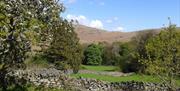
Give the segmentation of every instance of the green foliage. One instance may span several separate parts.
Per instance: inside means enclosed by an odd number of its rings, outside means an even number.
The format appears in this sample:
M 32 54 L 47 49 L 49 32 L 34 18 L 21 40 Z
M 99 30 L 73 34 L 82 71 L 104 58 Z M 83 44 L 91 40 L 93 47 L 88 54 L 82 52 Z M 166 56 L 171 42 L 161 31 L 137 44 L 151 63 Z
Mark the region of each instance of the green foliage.
M 119 48 L 122 43 L 120 42 L 115 42 L 111 44 L 105 43 L 103 43 L 103 47 L 102 60 L 103 58 L 102 64 L 105 65 L 118 65 L 119 57 L 118 59 L 119 54 L 120 48 Z
M 118 61 L 118 63 L 123 72 L 133 72 L 137 69 L 133 68 L 133 67 L 137 65 L 133 64 L 133 60 L 134 60 L 132 56 L 132 54 L 133 48 L 132 48 L 130 43 L 122 43 L 119 48 L 119 54 L 117 55 Z
M 114 62 L 114 65 L 118 66 L 120 69 L 120 71 L 127 72 L 136 72 L 137 70 L 137 66 L 140 66 L 138 65 L 137 64 L 135 60 L 134 62 L 135 58 L 133 57 L 133 53 L 135 49 L 135 46 L 130 42 L 120 43 L 122 42 L 116 42 L 112 44 L 111 47 L 110 54 L 111 55 L 107 54 L 112 57 L 108 58 L 112 61 L 109 62 Z
M 3 90 L 6 90 L 7 86 L 6 74 L 11 70 L 15 68 L 20 68 L 25 67 L 23 62 L 26 58 L 26 53 L 30 51 L 31 44 L 27 34 L 28 31 L 32 31 L 39 30 L 35 32 L 39 33 L 36 35 L 46 35 L 45 32 L 53 30 L 52 29 L 52 25 L 54 29 L 55 27 L 56 21 L 59 20 L 59 13 L 63 11 L 64 10 L 63 6 L 58 4 L 59 3 L 55 0 L 1 0 L 0 3 L 0 53 L 0 65 L 2 65 L 2 67 L 0 70 L 0 84 L 3 88 Z
M 89 45 L 85 50 L 84 53 L 85 59 L 84 60 L 84 64 L 91 65 L 101 65 L 102 59 L 102 46 L 97 44 L 93 44 Z
M 52 62 L 56 64 L 58 68 L 65 70 L 67 70 L 69 68 L 73 68 L 74 72 L 77 73 L 81 64 L 82 58 L 82 51 L 81 47 L 79 43 L 79 40 L 76 33 L 75 33 L 72 22 L 68 22 L 67 20 L 61 20 L 59 24 L 58 28 L 53 31 L 53 37 L 52 41 L 50 45 L 50 47 L 47 51 L 46 54 L 50 60 Z
M 62 88 L 61 89 L 59 88 L 54 88 L 50 87 L 52 88 L 49 87 L 37 86 L 29 84 L 28 84 L 24 87 L 26 87 L 26 91 L 67 91 Z M 18 89 L 17 91 L 19 91 Z M 23 89 L 22 91 L 24 91 Z M 14 91 L 14 90 L 13 89 L 13 91 Z
M 112 45 L 105 43 L 107 44 L 104 44 L 102 56 L 102 65 L 116 65 L 117 63 L 117 61 L 114 54 L 115 54 L 115 50 L 114 50 L 116 46 L 115 47 L 114 42 Z
M 135 50 L 137 53 L 138 58 L 147 58 L 147 55 L 145 46 L 147 42 L 151 37 L 155 36 L 155 31 L 154 30 L 150 30 L 148 31 L 144 31 L 138 32 L 138 34 L 133 38 L 132 39 L 133 44 L 136 46 L 136 50 Z
M 133 45 L 133 52 L 131 53 L 133 58 L 132 63 L 134 64 L 130 65 L 134 67 L 132 68 L 135 69 L 134 71 L 142 73 L 144 73 L 145 69 L 145 65 L 142 63 L 138 61 L 142 59 L 146 59 L 148 58 L 147 53 L 145 46 L 148 40 L 156 35 L 155 31 L 154 30 L 150 30 L 148 31 L 142 31 L 137 34 L 133 39 L 132 37 L 131 45 Z
M 8 87 L 7 91 L 68 91 L 62 88 L 54 88 L 50 87 L 52 88 L 49 87 L 37 86 L 30 84 L 22 84 L 24 85 L 19 86 L 21 85 L 16 85 L 8 86 Z M 0 87 L 0 91 L 4 91 L 1 89 Z
M 175 71 L 179 71 L 180 63 L 180 59 L 179 61 L 180 55 L 180 32 L 178 31 L 176 31 L 176 27 L 174 25 L 170 25 L 169 27 L 164 29 L 160 34 L 155 37 L 150 39 L 146 45 L 147 55 L 148 53 L 148 59 L 144 61 L 147 67 L 147 71 L 150 73 L 154 74 L 155 73 L 162 73 L 171 72 L 178 73 Z
M 136 60 L 135 56 L 134 58 L 135 47 L 136 47 L 133 42 L 129 41 L 131 42 L 124 42 L 126 43 L 119 42 L 115 42 L 111 45 L 105 43 L 103 49 L 103 53 L 102 57 L 103 59 L 102 63 L 105 65 L 115 65 L 119 67 L 120 69 L 120 71 L 127 72 L 136 72 L 138 70 L 139 66 L 138 62 L 134 60 Z
M 162 80 L 166 80 L 169 85 L 174 86 L 172 79 L 176 76 L 179 75 L 180 65 L 180 32 L 175 29 L 177 28 L 173 25 L 170 25 L 170 26 L 164 29 L 161 33 L 154 37 L 150 39 L 147 43 L 145 47 L 147 51 L 148 58 L 146 59 L 142 59 L 141 62 L 146 65 L 146 72 L 150 74 L 157 74 L 161 76 L 167 77 L 167 80 L 166 78 Z
M 24 63 L 25 63 L 26 67 L 26 68 L 31 70 L 32 69 L 45 68 L 49 68 L 47 67 L 54 66 L 49 62 L 48 61 L 44 54 L 40 53 L 42 54 L 38 53 L 34 54 L 36 55 L 32 55 L 32 54 L 28 57 Z

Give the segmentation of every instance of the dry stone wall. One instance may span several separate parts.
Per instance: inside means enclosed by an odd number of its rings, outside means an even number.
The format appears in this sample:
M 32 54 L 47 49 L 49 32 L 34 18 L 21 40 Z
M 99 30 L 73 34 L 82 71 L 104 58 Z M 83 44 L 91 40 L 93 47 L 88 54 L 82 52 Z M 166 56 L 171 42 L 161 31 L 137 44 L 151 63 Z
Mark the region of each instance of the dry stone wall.
M 75 89 L 79 91 L 171 91 L 170 87 L 164 84 L 149 83 L 141 82 L 137 82 L 133 81 L 127 82 L 106 82 L 93 79 L 79 78 L 73 78 L 69 77 L 62 72 L 62 71 L 51 68 L 49 69 L 29 70 L 17 70 L 8 74 L 11 76 L 13 76 L 17 78 L 23 78 L 27 80 L 29 82 L 35 85 L 40 86 L 50 87 L 63 88 L 70 88 Z

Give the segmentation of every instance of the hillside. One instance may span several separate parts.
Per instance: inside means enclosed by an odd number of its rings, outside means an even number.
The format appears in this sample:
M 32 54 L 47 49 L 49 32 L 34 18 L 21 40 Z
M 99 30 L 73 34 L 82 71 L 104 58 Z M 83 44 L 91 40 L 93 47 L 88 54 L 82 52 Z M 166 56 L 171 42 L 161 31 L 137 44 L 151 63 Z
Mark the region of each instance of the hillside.
M 142 30 L 134 32 L 111 32 L 104 30 L 97 29 L 81 25 L 77 25 L 76 27 L 75 25 L 75 30 L 78 35 L 79 39 L 80 37 L 80 42 L 83 43 L 101 42 L 105 42 L 112 43 L 118 41 L 125 42 L 131 40 L 131 38 L 132 38 L 139 32 L 143 31 L 145 30 L 143 30 Z M 157 32 L 161 31 L 159 30 L 161 29 L 148 29 L 144 31 L 147 32 L 145 31 L 151 31 L 155 30 Z
M 105 42 L 103 41 L 110 43 L 117 41 L 123 41 L 121 42 L 129 41 L 132 37 L 136 35 L 136 32 L 110 32 L 103 30 L 93 28 L 81 25 L 77 25 L 79 26 L 76 26 L 76 33 L 77 33 L 81 43 L 85 43 L 100 42 Z

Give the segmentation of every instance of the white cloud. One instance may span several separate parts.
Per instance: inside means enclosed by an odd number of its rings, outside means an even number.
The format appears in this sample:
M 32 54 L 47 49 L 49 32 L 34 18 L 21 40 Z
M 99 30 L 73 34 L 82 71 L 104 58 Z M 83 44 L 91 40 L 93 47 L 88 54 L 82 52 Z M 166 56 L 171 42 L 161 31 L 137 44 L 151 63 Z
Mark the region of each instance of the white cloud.
M 85 25 L 89 24 L 88 23 L 88 21 L 86 17 L 82 15 L 80 15 L 78 16 L 69 14 L 65 17 L 69 20 L 77 20 L 78 22 L 79 23 Z
M 91 27 L 96 28 L 103 29 L 103 25 L 102 21 L 98 20 L 92 20 L 88 19 L 83 15 L 77 15 L 79 16 L 75 15 L 68 14 L 66 17 L 66 19 L 71 20 L 77 20 L 79 24 L 85 25 Z
M 91 21 L 89 26 L 95 28 L 103 29 L 103 23 L 99 20 L 93 20 Z
M 118 21 L 119 18 L 118 17 L 114 17 L 105 21 L 107 22 L 105 23 L 112 23 Z
M 118 27 L 113 30 L 114 31 L 123 31 L 124 29 L 124 28 L 120 26 Z

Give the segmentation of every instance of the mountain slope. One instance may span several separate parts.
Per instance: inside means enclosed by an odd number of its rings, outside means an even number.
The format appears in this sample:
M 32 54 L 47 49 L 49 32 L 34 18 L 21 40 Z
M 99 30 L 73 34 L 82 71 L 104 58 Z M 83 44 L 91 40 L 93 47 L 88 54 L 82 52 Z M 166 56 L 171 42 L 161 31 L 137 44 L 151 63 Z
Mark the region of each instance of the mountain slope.
M 158 33 L 162 30 L 161 28 L 157 29 L 148 29 L 132 32 L 111 32 L 104 30 L 93 28 L 82 25 L 76 25 L 75 28 L 76 34 L 77 32 L 79 39 L 80 37 L 80 43 L 87 43 L 87 44 L 95 42 L 103 42 L 112 43 L 118 41 L 125 42 L 129 41 L 134 37 L 140 32 L 143 32 L 154 31 L 154 33 Z M 180 31 L 180 27 L 177 27 L 177 30 Z
M 106 42 L 111 43 L 117 41 L 121 41 L 123 42 L 128 41 L 137 34 L 135 33 L 137 32 L 110 32 L 103 30 L 92 28 L 85 26 L 81 25 L 77 25 L 75 28 L 76 33 L 77 33 L 81 43 L 86 43 L 101 42 Z

